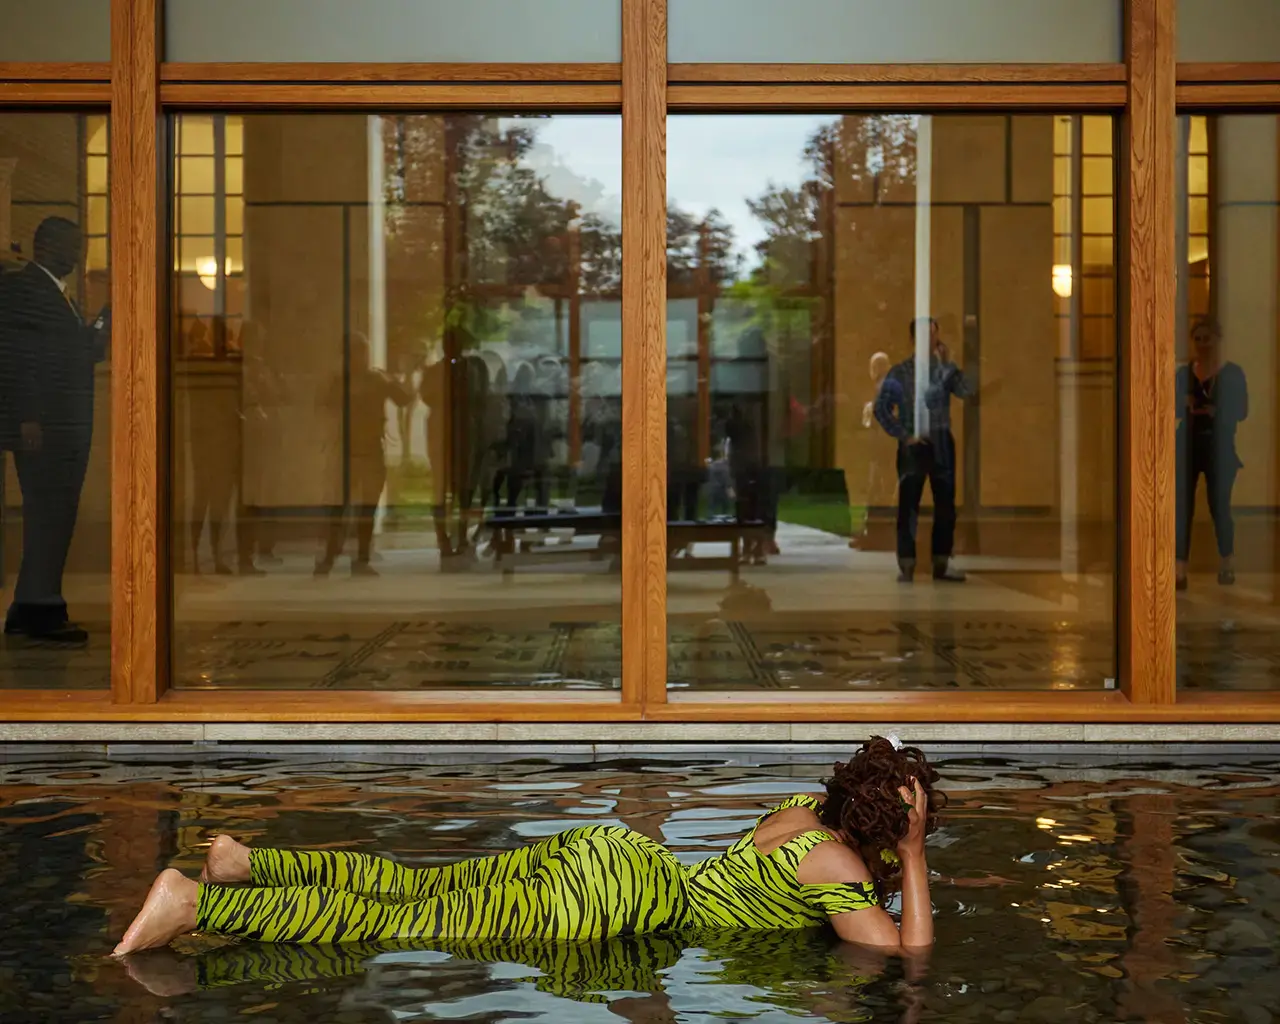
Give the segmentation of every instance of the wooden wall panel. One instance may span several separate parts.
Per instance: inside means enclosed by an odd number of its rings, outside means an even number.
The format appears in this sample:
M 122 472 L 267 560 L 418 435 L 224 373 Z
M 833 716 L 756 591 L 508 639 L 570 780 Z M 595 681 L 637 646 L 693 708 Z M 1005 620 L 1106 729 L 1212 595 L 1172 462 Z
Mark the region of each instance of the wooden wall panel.
M 660 703 L 666 700 L 666 376 L 666 39 L 667 0 L 623 0 L 623 386 L 623 538 L 622 542 L 623 668 L 622 703 L 643 702 Z
M 1120 475 L 1121 485 L 1121 556 L 1119 566 L 1119 668 L 1123 690 L 1135 704 L 1166 704 L 1175 701 L 1176 616 L 1174 582 L 1174 464 L 1173 393 L 1176 270 L 1174 228 L 1175 94 L 1175 0 L 1129 0 L 1127 49 L 1130 95 L 1124 134 L 1127 163 L 1125 183 L 1127 246 L 1122 311 L 1127 323 L 1127 346 L 1122 359 Z
M 162 232 L 164 228 L 158 76 L 160 35 L 159 0 L 112 0 L 111 214 L 113 338 L 112 470 L 112 692 L 115 703 L 153 703 L 164 690 L 167 673 L 168 580 L 166 570 L 167 504 L 163 493 L 169 473 L 165 456 L 167 379 L 163 364 L 164 338 L 161 330 L 164 289 Z

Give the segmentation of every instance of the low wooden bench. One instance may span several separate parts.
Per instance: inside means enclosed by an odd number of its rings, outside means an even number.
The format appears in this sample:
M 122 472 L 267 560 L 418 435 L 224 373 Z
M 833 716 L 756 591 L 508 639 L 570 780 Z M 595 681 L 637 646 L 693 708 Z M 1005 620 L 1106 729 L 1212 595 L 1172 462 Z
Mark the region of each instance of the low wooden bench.
M 495 560 L 507 577 L 520 565 L 557 560 L 600 560 L 609 556 L 617 566 L 620 561 L 621 514 L 588 509 L 564 511 L 537 509 L 493 509 L 486 514 L 482 525 L 492 532 Z M 728 570 L 734 583 L 738 580 L 743 557 L 744 542 L 749 539 L 764 540 L 768 536 L 765 523 L 718 519 L 691 521 L 669 521 L 667 527 L 668 571 L 702 571 L 722 568 Z M 594 548 L 569 549 L 563 546 L 544 547 L 520 544 L 516 534 L 528 531 L 546 531 L 571 530 L 574 536 L 600 536 L 602 543 Z M 674 556 L 677 551 L 704 543 L 727 543 L 731 549 L 728 556 Z M 616 541 L 612 547 L 603 543 L 607 537 Z

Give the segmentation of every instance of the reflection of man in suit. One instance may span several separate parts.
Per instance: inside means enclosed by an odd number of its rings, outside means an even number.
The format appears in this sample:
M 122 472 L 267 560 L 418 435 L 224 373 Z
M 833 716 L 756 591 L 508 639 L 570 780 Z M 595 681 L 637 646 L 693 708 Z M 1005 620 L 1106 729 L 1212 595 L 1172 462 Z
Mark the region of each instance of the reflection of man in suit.
M 23 500 L 23 553 L 14 596 L 5 621 L 5 633 L 70 644 L 84 644 L 88 634 L 70 622 L 62 592 L 62 578 L 76 520 L 92 437 L 95 364 L 103 358 L 109 329 L 104 318 L 88 327 L 67 290 L 66 282 L 78 262 L 82 239 L 76 224 L 54 216 L 40 223 L 34 238 L 34 260 L 19 272 L 0 277 L 0 444 L 13 451 Z

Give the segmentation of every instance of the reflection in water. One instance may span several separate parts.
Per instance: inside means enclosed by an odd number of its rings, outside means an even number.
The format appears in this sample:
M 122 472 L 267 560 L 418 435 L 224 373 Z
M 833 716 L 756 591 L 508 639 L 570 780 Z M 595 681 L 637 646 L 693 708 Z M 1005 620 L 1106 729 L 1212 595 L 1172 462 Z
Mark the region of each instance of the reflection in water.
M 641 1005 L 648 1020 L 652 1011 L 671 1011 L 670 995 L 690 985 L 738 986 L 757 990 L 775 1007 L 803 1013 L 817 1013 L 832 1021 L 872 1020 L 861 993 L 885 967 L 884 959 L 838 943 L 827 930 L 799 930 L 768 934 L 718 933 L 631 936 L 587 943 L 449 940 L 422 945 L 365 945 L 306 947 L 276 944 L 240 944 L 219 946 L 188 955 L 165 951 L 134 956 L 126 964 L 129 974 L 155 995 L 170 996 L 243 984 L 271 985 L 361 976 L 352 996 L 366 1006 L 383 1002 L 388 992 L 387 977 L 417 975 L 425 989 L 422 1013 L 458 998 L 449 994 L 450 963 L 493 966 L 486 976 L 491 984 L 529 984 L 535 992 L 581 1003 L 611 1004 L 630 1020 Z M 402 1017 L 408 1006 L 398 998 L 394 1005 L 383 1003 L 389 1014 Z M 533 973 L 520 977 L 511 967 L 524 967 Z M 732 1007 L 719 1005 L 720 1014 Z
M 438 944 L 428 949 L 271 947 L 190 939 L 176 951 L 134 957 L 125 968 L 105 958 L 159 866 L 197 872 L 209 836 L 225 830 L 260 846 L 296 846 L 387 853 L 416 868 L 494 852 L 585 822 L 624 824 L 662 840 L 687 862 L 723 850 L 776 797 L 815 787 L 828 765 L 803 758 L 779 764 L 720 761 L 571 764 L 468 761 L 425 767 L 388 751 L 375 764 L 221 754 L 173 761 L 10 758 L 0 769 L 0 883 L 11 896 L 0 918 L 0 1018 L 214 1021 L 245 1013 L 257 1021 L 532 1020 L 583 1022 L 697 1020 L 711 1016 L 771 1020 L 801 1016 L 830 1021 L 1120 1021 L 1267 1020 L 1280 1009 L 1275 933 L 1280 851 L 1280 763 L 1255 761 L 1211 768 L 955 761 L 939 765 L 952 800 L 943 827 L 931 842 L 938 943 L 926 976 L 896 961 L 879 963 L 835 942 L 826 930 L 777 934 L 668 935 L 585 945 Z M 993 873 L 1009 879 L 1008 885 L 979 888 L 964 884 Z M 1253 1017 L 1238 1005 L 1248 991 Z

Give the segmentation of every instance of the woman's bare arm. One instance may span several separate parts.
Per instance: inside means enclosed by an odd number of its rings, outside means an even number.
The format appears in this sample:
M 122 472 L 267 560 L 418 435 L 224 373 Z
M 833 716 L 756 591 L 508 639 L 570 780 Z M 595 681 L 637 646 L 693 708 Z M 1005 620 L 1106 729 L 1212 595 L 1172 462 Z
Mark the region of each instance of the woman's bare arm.
M 934 940 L 933 922 L 924 839 L 924 832 L 927 813 L 927 795 L 917 781 L 914 794 L 902 789 L 903 800 L 911 803 L 909 832 L 896 849 L 903 866 L 902 919 L 900 928 L 884 909 L 879 907 L 833 915 L 831 921 L 842 940 L 879 950 L 915 955 L 930 948 Z M 803 883 L 865 883 L 871 881 L 871 875 L 861 857 L 843 843 L 819 843 L 801 863 L 798 878 Z

